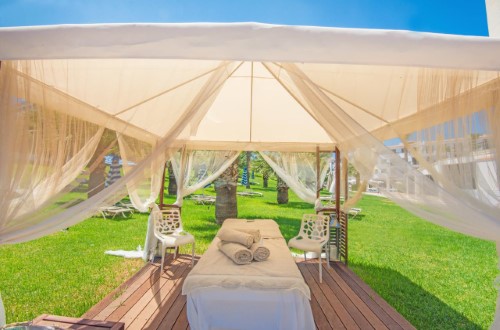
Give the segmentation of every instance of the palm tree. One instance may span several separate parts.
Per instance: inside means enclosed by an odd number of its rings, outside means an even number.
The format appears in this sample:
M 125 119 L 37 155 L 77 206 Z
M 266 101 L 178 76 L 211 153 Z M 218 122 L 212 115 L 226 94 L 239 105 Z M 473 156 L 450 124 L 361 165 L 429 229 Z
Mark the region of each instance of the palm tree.
M 357 191 L 360 186 L 360 174 L 355 168 L 352 164 L 349 163 L 348 166 L 348 175 L 350 176 L 354 176 L 355 178 L 355 185 L 352 186 L 352 190 L 353 190 Z
M 263 181 L 263 186 L 264 188 L 268 188 L 268 183 L 270 175 L 271 177 L 272 171 L 266 170 L 265 170 L 260 173 L 262 173 Z
M 236 193 L 239 174 L 239 159 L 237 158 L 234 163 L 225 170 L 214 182 L 216 194 L 215 211 L 216 222 L 219 224 L 223 223 L 226 218 L 237 218 L 237 197 Z
M 116 147 L 116 137 L 115 133 L 107 129 L 105 129 L 100 140 L 95 152 L 92 158 L 89 163 L 90 165 L 89 171 L 90 170 L 87 194 L 88 198 L 89 198 L 96 194 L 105 188 L 105 173 L 106 165 L 104 161 L 104 157 L 108 152 L 113 151 L 119 151 Z
M 287 204 L 288 202 L 288 190 L 289 188 L 287 184 L 278 176 L 277 179 L 277 200 L 278 204 Z
M 176 180 L 173 169 L 172 164 L 169 160 L 167 163 L 167 164 L 169 176 L 168 193 L 170 195 L 176 195 L 177 193 L 177 185 Z
M 263 186 L 264 188 L 268 188 L 268 181 L 269 179 L 274 173 L 273 169 L 270 167 L 268 163 L 264 161 L 260 155 L 256 155 L 258 156 L 253 160 L 252 164 L 255 171 L 261 174 L 263 179 Z
M 251 153 L 252 152 L 248 151 L 246 153 L 246 157 L 247 175 L 247 180 L 246 189 L 250 189 L 250 175 L 251 167 L 250 169 L 251 161 Z

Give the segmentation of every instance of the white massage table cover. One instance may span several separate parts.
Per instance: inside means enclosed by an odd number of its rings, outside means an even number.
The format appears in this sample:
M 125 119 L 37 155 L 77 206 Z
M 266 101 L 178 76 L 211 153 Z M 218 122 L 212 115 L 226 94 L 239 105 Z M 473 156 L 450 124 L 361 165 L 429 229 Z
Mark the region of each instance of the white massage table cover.
M 276 222 L 272 220 L 261 220 L 227 219 L 224 223 L 223 228 L 248 228 L 260 230 L 264 245 L 270 249 L 270 258 L 263 262 L 253 262 L 247 265 L 237 265 L 217 248 L 219 238 L 215 237 L 206 252 L 184 281 L 182 294 L 186 295 L 200 288 L 214 287 L 235 288 L 240 287 L 259 290 L 297 290 L 310 300 L 310 291 L 301 274 L 289 250 Z

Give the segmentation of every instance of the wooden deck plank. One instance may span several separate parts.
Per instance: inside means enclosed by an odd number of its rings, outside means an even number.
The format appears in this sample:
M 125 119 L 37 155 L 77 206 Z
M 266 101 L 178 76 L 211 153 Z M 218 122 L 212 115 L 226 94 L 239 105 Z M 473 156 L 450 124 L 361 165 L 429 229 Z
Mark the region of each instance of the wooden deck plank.
M 151 264 L 147 264 L 146 266 L 142 268 L 135 274 L 130 278 L 106 296 L 102 300 L 87 311 L 82 317 L 90 319 L 94 318 L 103 310 L 107 307 L 118 297 L 122 295 L 124 291 L 125 291 L 136 285 L 136 282 L 140 282 L 141 278 L 149 275 L 154 269 Z
M 125 322 L 125 329 L 189 329 L 186 297 L 181 294 L 183 282 L 190 270 L 191 257 L 187 255 L 181 255 L 174 261 L 170 259 L 166 266 L 167 273 L 160 272 L 158 263 L 145 265 L 139 272 L 90 309 L 84 316 L 98 320 L 105 320 L 101 316 L 106 316 L 109 321 L 118 317 L 118 321 Z M 316 259 L 298 262 L 298 267 L 311 291 L 311 308 L 317 329 L 371 329 L 414 329 L 414 327 L 400 315 L 350 270 L 342 264 L 334 263 L 330 269 L 323 264 L 323 283 L 319 283 L 318 265 Z
M 141 329 L 158 307 L 163 299 L 169 296 L 169 294 L 175 282 L 184 272 L 187 267 L 186 263 L 176 261 L 167 269 L 162 272 L 159 268 L 158 271 L 160 278 L 153 287 L 149 290 L 135 303 L 133 307 L 129 309 L 127 313 L 120 318 L 120 322 L 124 323 L 133 329 Z
M 329 323 L 314 295 L 311 295 L 311 298 L 310 302 L 312 311 L 314 318 L 315 324 L 317 329 L 322 330 L 327 330 L 331 329 L 331 327 Z
M 185 275 L 176 279 L 171 290 L 171 294 L 165 299 L 163 299 L 161 303 L 155 311 L 151 317 L 144 326 L 144 328 L 151 329 L 166 329 L 159 326 L 160 325 L 168 312 L 175 302 L 181 293 L 182 289 L 182 285 L 186 276 L 188 275 L 186 271 Z
M 178 298 L 176 299 L 174 303 L 165 316 L 162 322 L 159 327 L 159 329 L 172 329 L 177 320 L 180 315 L 180 313 L 186 304 L 186 296 L 179 293 Z
M 366 306 L 360 303 L 360 301 L 355 299 L 355 297 L 349 296 L 350 292 L 344 289 L 340 286 L 344 283 L 339 284 L 334 277 L 331 272 L 332 270 L 335 271 L 335 265 L 331 265 L 331 268 L 323 267 L 323 273 L 324 279 L 330 288 L 338 299 L 354 320 L 358 326 L 362 329 L 372 329 L 376 327 L 382 325 L 383 328 L 382 323 L 378 320 L 376 316 L 371 314 L 371 310 Z M 329 275 L 325 276 L 325 273 Z M 365 312 L 366 314 L 362 313 Z
M 350 269 L 342 263 L 335 264 L 343 273 L 347 275 L 361 288 L 394 320 L 404 329 L 416 329 L 413 325 L 400 314 L 390 305 L 383 299 L 370 287 L 364 282 Z
M 150 291 L 143 297 L 142 302 L 136 310 L 132 311 L 120 320 L 126 324 L 128 324 L 131 329 L 141 329 L 157 311 L 163 300 L 168 299 L 175 284 L 181 277 L 185 277 L 184 273 L 187 272 L 188 264 L 183 262 L 179 262 L 168 270 L 174 274 L 167 276 L 162 273 L 162 282 L 157 290 L 153 291 Z
M 368 306 L 365 300 L 362 299 L 350 286 L 337 272 L 337 264 L 335 263 L 332 268 L 326 270 L 331 276 L 337 285 L 346 296 L 347 296 L 366 319 L 375 329 L 386 329 L 390 328 L 383 319 Z
M 172 329 L 173 330 L 183 330 L 187 329 L 189 325 L 187 315 L 187 303 L 186 303 L 181 311 L 179 316 L 177 320 Z
M 118 301 L 119 305 L 113 312 L 106 316 L 106 320 L 114 321 L 118 321 L 132 308 L 133 308 L 143 295 L 156 285 L 160 278 L 159 267 L 153 264 L 154 270 L 149 277 L 150 278 L 145 279 L 143 283 L 136 290 L 123 300 Z
M 107 320 L 110 315 L 116 311 L 116 309 L 121 307 L 124 303 L 128 299 L 135 294 L 137 295 L 136 291 L 149 286 L 148 283 L 152 277 L 154 277 L 157 266 L 153 264 L 149 265 L 149 271 L 139 278 L 119 296 L 114 300 L 93 318 L 96 319 Z
M 374 329 L 359 310 L 354 306 L 349 298 L 345 295 L 343 291 L 333 285 L 333 280 L 323 266 L 323 283 L 319 283 L 319 272 L 317 264 L 308 263 L 307 266 L 311 274 L 316 280 L 321 289 L 334 308 L 336 312 L 339 316 L 343 324 L 349 329 L 354 329 L 358 328 L 363 329 Z
M 389 329 L 402 329 L 402 327 L 382 308 L 379 305 L 374 299 L 359 286 L 351 275 L 344 272 L 339 268 L 338 264 L 334 264 L 333 266 L 336 267 L 337 272 L 348 285 L 350 289 L 354 291 L 357 296 L 366 304 Z
M 329 268 L 323 267 L 324 272 L 329 274 L 326 280 L 327 282 L 341 302 L 344 307 L 348 310 L 350 314 L 361 329 L 369 329 L 373 328 L 380 329 L 388 329 L 384 325 L 372 311 L 364 304 L 362 300 L 357 297 L 354 291 L 350 290 L 346 283 L 342 281 L 335 271 L 335 263 Z
M 339 317 L 315 281 L 305 264 L 301 266 L 299 263 L 299 268 L 306 282 L 310 288 L 311 292 L 315 297 L 319 305 L 330 325 L 333 329 L 345 328 L 345 325 L 341 321 Z

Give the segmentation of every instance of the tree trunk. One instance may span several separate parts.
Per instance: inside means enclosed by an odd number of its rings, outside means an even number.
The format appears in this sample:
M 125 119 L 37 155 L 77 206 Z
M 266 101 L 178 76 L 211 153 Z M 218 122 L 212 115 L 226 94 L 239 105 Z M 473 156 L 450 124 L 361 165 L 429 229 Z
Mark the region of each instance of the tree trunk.
M 246 153 L 247 176 L 247 180 L 246 189 L 250 189 L 250 175 L 251 171 L 250 164 L 250 159 L 251 153 L 252 152 L 248 151 Z
M 89 176 L 88 189 L 87 193 L 88 197 L 89 198 L 96 194 L 104 189 L 105 185 L 105 171 L 106 165 L 105 167 L 104 159 L 101 159 Z
M 168 194 L 171 195 L 176 195 L 177 193 L 177 185 L 176 180 L 171 162 L 170 161 L 166 164 L 168 164 L 169 182 L 168 187 Z
M 111 147 L 114 137 L 109 130 L 105 130 L 102 136 L 94 154 L 91 160 L 90 159 L 89 165 L 92 169 L 90 173 L 89 178 L 87 194 L 87 198 L 89 198 L 103 190 L 105 187 L 105 171 L 106 165 L 104 162 L 104 157 L 106 153 L 106 149 Z
M 265 172 L 264 174 L 263 172 L 263 186 L 264 188 L 268 188 L 269 173 Z
M 288 190 L 289 188 L 285 182 L 278 177 L 277 186 L 277 200 L 278 204 L 287 204 L 288 202 Z
M 352 187 L 354 188 L 352 189 L 357 191 L 360 187 L 360 176 L 359 172 L 356 172 L 355 178 L 356 182 L 355 187 Z
M 221 224 L 228 218 L 237 218 L 237 185 L 239 173 L 238 168 L 238 157 L 233 164 L 221 174 L 221 176 L 214 181 L 215 191 L 216 191 L 215 214 L 217 224 Z

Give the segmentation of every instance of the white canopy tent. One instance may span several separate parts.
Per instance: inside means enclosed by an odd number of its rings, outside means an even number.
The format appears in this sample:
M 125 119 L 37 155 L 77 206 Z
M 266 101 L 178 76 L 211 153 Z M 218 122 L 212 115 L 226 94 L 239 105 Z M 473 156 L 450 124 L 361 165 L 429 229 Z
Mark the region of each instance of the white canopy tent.
M 500 142 L 500 39 L 395 31 L 279 26 L 250 23 L 232 24 L 137 24 L 0 28 L 0 120 L 2 165 L 0 169 L 0 244 L 24 241 L 45 235 L 83 220 L 103 204 L 115 202 L 128 191 L 137 207 L 145 209 L 158 195 L 164 161 L 182 146 L 187 150 L 246 150 L 300 152 L 340 149 L 366 180 L 376 167 L 386 170 L 391 185 L 385 193 L 405 208 L 433 222 L 464 233 L 500 242 L 499 146 Z M 136 164 L 124 168 L 126 175 L 116 183 L 91 197 L 68 200 L 67 192 L 80 183 L 94 165 L 92 161 L 102 135 L 116 134 L 124 164 Z M 383 140 L 399 137 L 421 168 L 416 169 L 384 146 Z

